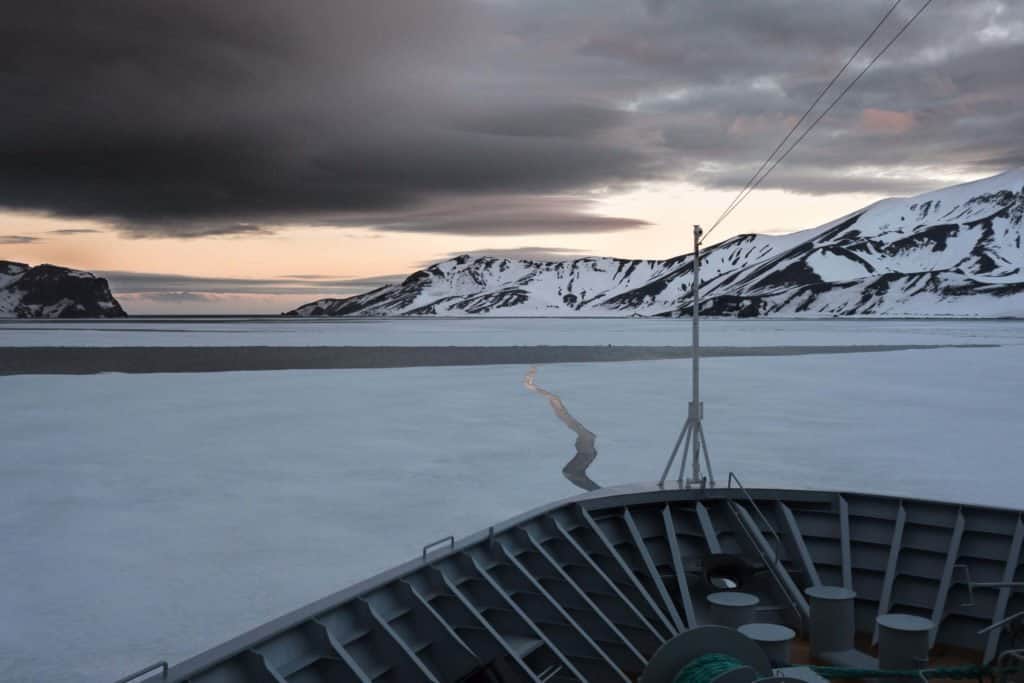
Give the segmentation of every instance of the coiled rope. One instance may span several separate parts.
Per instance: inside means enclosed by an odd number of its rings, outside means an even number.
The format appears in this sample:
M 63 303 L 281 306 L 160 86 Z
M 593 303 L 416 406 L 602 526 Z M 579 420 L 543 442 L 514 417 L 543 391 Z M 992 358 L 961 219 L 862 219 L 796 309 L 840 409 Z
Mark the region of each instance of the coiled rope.
M 741 661 L 729 655 L 717 653 L 710 653 L 698 657 L 690 661 L 674 678 L 673 683 L 708 683 L 716 677 L 729 671 L 745 666 Z

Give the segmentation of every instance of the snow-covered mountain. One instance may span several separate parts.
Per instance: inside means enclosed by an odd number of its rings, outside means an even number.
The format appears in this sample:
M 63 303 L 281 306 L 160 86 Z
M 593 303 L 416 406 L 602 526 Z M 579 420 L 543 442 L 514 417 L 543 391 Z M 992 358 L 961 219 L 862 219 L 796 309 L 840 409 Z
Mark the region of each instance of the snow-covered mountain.
M 49 265 L 31 267 L 26 264 L 0 260 L 0 317 L 37 318 L 104 317 L 125 317 L 125 313 L 111 293 L 106 279 L 97 277 L 90 273 Z
M 821 316 L 844 315 L 897 316 L 1024 316 L 1024 171 L 1024 167 L 986 179 L 911 197 L 886 199 L 820 227 L 784 235 L 744 234 L 704 249 L 701 260 L 701 312 L 713 315 L 758 316 Z M 536 316 L 550 315 L 669 316 L 691 313 L 692 255 L 684 255 L 662 261 L 591 258 L 551 262 L 463 255 L 414 273 L 399 284 L 388 285 L 351 298 L 319 300 L 291 311 L 289 315 L 447 315 L 480 314 Z

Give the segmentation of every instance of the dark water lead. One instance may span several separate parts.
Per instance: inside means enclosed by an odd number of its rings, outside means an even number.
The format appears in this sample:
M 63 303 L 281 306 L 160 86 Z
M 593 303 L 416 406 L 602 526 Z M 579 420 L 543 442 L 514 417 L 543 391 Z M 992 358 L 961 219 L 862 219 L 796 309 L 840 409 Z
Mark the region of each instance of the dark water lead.
M 556 395 L 535 384 L 536 367 L 531 367 L 524 379 L 524 384 L 526 388 L 547 398 L 557 418 L 578 435 L 575 442 L 576 453 L 563 468 L 562 473 L 569 481 L 578 487 L 587 491 L 602 488 L 587 475 L 587 470 L 597 456 L 596 445 L 596 435 L 590 431 L 570 414 L 561 399 Z

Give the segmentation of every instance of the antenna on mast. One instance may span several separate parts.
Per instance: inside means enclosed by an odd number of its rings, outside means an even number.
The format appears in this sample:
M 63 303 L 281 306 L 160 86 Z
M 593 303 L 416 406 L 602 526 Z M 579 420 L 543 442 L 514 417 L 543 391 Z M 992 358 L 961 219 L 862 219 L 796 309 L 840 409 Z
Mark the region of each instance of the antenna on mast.
M 692 399 L 689 404 L 688 416 L 675 444 L 658 485 L 663 487 L 681 446 L 683 453 L 676 484 L 687 486 L 714 487 L 715 483 L 710 461 L 708 448 L 702 425 L 703 405 L 700 399 L 700 377 L 699 372 L 700 350 L 699 324 L 700 320 L 700 242 L 703 231 L 699 225 L 694 225 L 693 284 L 691 289 L 692 297 Z M 689 479 L 685 477 L 686 464 L 692 447 L 692 473 Z M 705 478 L 701 473 L 701 455 L 708 471 Z

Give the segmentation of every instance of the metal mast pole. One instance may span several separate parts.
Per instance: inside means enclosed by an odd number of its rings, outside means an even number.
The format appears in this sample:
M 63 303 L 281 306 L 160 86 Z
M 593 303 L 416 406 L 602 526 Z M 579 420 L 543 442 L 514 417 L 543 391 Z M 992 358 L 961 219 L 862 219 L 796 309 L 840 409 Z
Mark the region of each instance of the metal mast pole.
M 700 376 L 699 372 L 700 350 L 699 324 L 700 320 L 700 239 L 703 231 L 699 225 L 694 225 L 693 273 L 694 277 L 692 288 L 692 398 L 689 408 L 690 419 L 695 421 L 695 428 L 700 431 L 703 409 L 699 393 L 700 387 Z M 687 485 L 701 482 L 700 463 L 700 439 L 693 437 L 692 476 Z
M 702 425 L 703 407 L 700 397 L 700 377 L 699 372 L 700 350 L 699 324 L 700 316 L 700 240 L 703 232 L 699 225 L 694 225 L 694 234 L 692 305 L 692 399 L 689 405 L 687 418 L 683 428 L 678 437 L 658 485 L 663 485 L 666 480 L 681 446 L 683 455 L 676 484 L 684 484 L 688 487 L 698 485 L 703 488 L 708 485 L 715 486 L 707 444 Z M 685 478 L 686 465 L 689 454 L 692 442 L 692 473 L 689 479 Z M 707 468 L 707 478 L 701 475 L 701 455 Z

